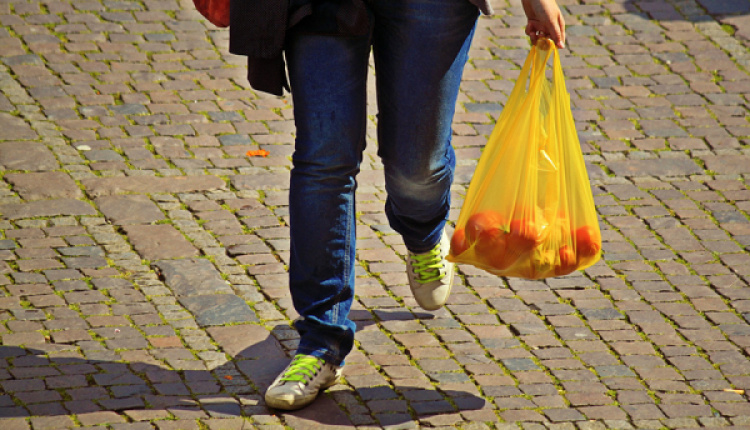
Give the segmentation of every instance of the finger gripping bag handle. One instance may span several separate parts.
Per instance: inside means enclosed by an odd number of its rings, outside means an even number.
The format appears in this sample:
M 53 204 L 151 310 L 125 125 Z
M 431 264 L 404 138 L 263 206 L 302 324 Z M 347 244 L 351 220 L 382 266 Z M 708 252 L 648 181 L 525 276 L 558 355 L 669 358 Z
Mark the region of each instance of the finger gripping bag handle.
M 601 236 L 588 177 L 580 147 L 558 52 L 551 40 L 541 39 L 531 49 L 513 89 L 480 158 L 457 222 L 448 259 L 455 262 L 474 265 L 497 275 L 535 279 L 564 275 L 590 266 L 600 258 Z M 553 58 L 552 83 L 546 77 L 549 59 Z

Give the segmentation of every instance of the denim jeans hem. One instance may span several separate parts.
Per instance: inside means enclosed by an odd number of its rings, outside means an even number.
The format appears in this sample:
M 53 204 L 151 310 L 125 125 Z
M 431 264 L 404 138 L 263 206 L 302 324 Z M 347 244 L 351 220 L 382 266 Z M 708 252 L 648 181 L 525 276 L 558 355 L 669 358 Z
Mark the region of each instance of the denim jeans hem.
M 416 250 L 411 248 L 407 245 L 405 245 L 408 251 L 412 253 L 413 254 L 421 254 L 426 253 L 432 250 L 435 246 L 439 244 L 441 239 L 442 239 L 442 230 L 441 232 L 441 236 L 439 236 L 438 241 L 435 243 L 431 245 L 427 245 L 427 246 Z
M 331 352 L 324 349 L 316 348 L 318 349 L 312 348 L 301 347 L 297 349 L 296 354 L 301 354 L 310 355 L 322 359 L 327 363 L 332 364 L 338 366 L 344 366 L 344 361 L 335 355 L 331 354 Z

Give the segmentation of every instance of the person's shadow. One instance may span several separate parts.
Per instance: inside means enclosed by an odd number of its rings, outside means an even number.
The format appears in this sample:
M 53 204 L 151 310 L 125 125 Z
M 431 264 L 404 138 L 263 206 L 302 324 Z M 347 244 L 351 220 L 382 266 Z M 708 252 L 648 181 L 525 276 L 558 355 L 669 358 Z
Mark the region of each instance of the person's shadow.
M 207 331 L 232 359 L 210 370 L 172 370 L 153 363 L 112 361 L 50 356 L 43 351 L 32 347 L 0 346 L 0 419 L 21 417 L 58 416 L 106 411 L 158 410 L 168 411 L 177 417 L 201 415 L 210 418 L 228 418 L 273 413 L 282 415 L 290 427 L 302 421 L 314 422 L 329 427 L 354 427 L 353 423 L 329 394 L 320 396 L 313 404 L 301 410 L 289 412 L 267 408 L 262 400 L 265 390 L 290 360 L 282 345 L 262 326 L 249 324 L 207 328 Z M 411 399 L 440 399 L 441 407 L 415 416 L 405 413 L 371 412 L 386 426 L 432 416 L 486 408 L 485 400 L 470 393 L 457 391 L 429 390 L 416 387 L 386 385 L 354 389 L 360 399 L 371 399 L 380 392 L 388 391 L 392 400 L 398 392 L 408 392 Z M 289 331 L 289 326 L 279 326 L 274 330 Z M 358 320 L 360 327 L 370 323 Z M 64 397 L 60 395 L 60 389 L 66 392 Z

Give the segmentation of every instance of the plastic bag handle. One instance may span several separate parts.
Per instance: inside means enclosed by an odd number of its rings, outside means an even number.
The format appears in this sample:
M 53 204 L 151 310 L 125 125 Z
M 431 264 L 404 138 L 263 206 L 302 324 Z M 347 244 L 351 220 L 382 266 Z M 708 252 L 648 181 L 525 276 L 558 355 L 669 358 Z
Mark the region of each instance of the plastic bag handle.
M 567 91 L 564 75 L 558 51 L 555 46 L 551 39 L 549 42 L 553 48 L 554 52 L 553 53 L 554 57 L 553 62 L 553 78 L 555 82 L 555 86 L 554 87 L 555 91 L 559 91 L 561 95 L 565 95 L 569 97 L 569 93 Z
M 543 60 L 538 64 L 534 64 L 531 70 L 531 80 L 532 84 L 540 84 L 544 79 L 550 57 L 553 56 L 553 74 L 559 68 L 560 74 L 562 74 L 562 70 L 557 49 L 553 42 L 550 39 L 544 38 L 537 41 L 536 45 L 532 47 L 532 50 L 536 50 L 540 49 L 547 52 Z M 534 55 L 533 58 L 539 60 L 540 56 Z M 552 75 L 557 78 L 556 74 Z M 531 88 L 529 88 L 529 92 L 531 92 Z

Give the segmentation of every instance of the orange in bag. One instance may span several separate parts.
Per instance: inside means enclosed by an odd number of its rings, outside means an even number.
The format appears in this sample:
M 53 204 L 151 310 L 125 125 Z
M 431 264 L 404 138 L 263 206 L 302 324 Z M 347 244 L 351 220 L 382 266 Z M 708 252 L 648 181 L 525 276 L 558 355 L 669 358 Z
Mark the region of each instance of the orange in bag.
M 466 224 L 466 233 L 468 244 L 472 245 L 481 252 L 486 251 L 493 247 L 498 240 L 504 240 L 505 232 L 503 228 L 505 221 L 497 212 L 491 211 L 483 211 L 475 214 L 470 217 Z

